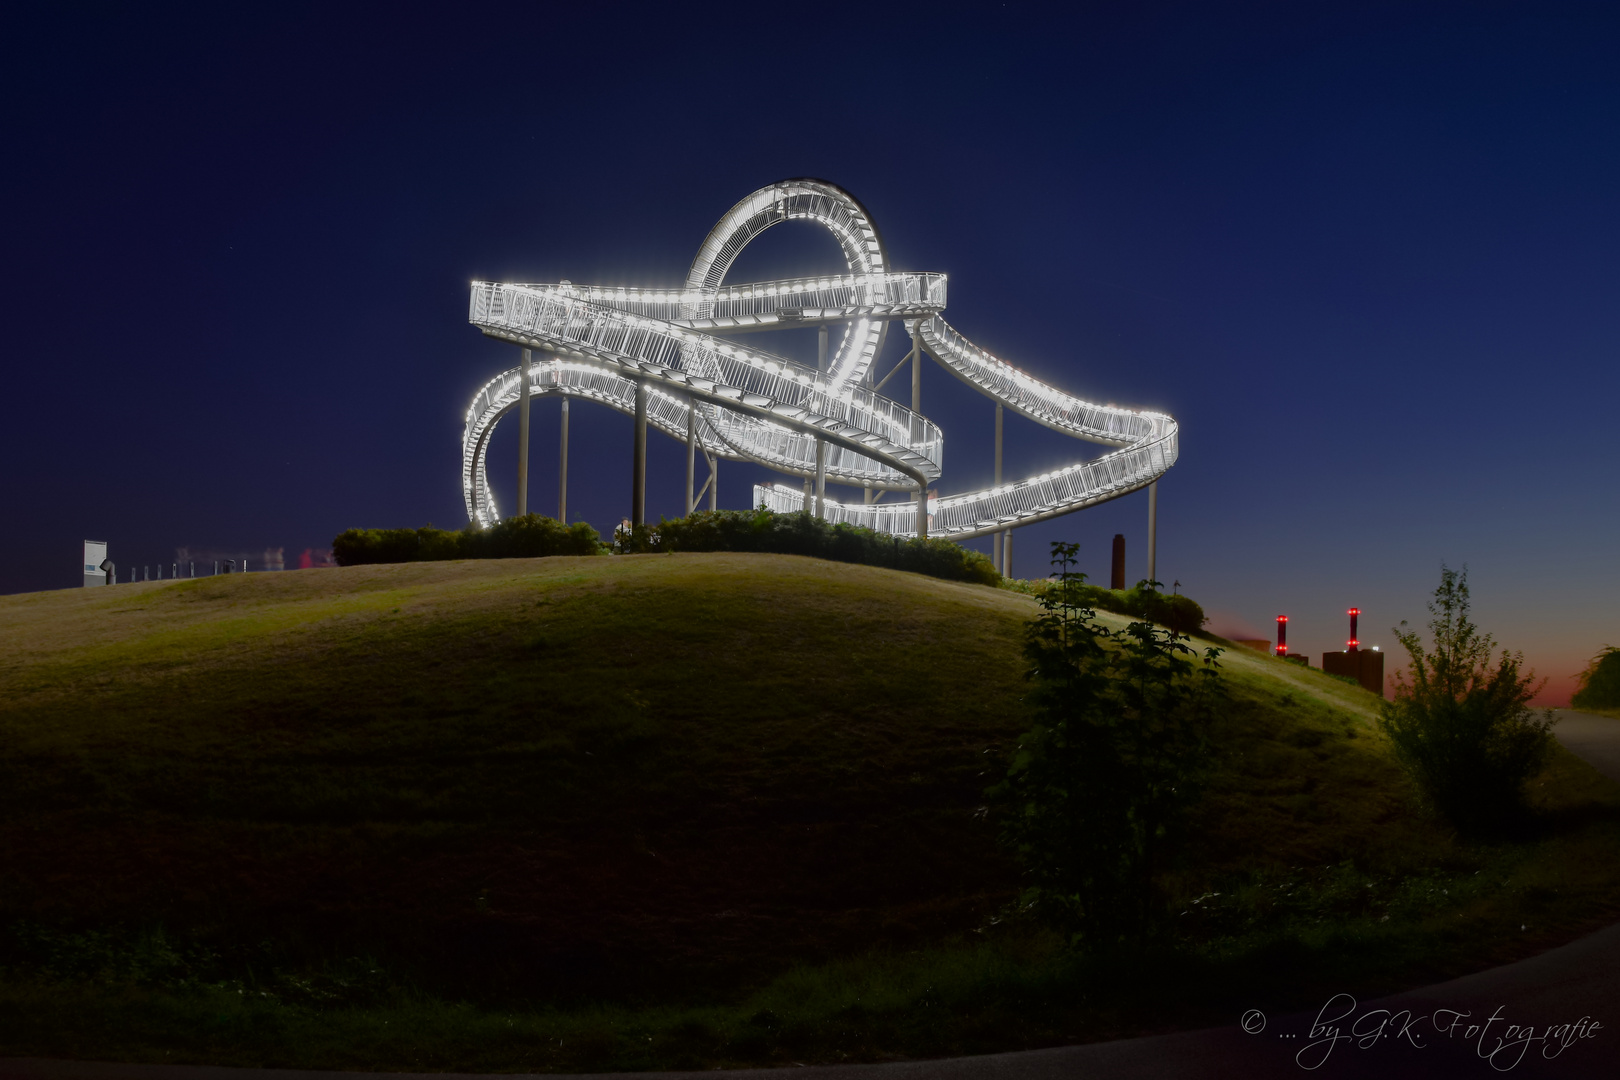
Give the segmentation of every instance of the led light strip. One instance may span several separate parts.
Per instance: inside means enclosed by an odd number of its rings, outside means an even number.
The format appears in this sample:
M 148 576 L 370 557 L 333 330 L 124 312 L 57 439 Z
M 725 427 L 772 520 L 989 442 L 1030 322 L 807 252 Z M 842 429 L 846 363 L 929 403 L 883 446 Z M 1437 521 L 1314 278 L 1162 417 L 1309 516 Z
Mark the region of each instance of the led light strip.
M 636 381 L 650 383 L 648 423 L 684 441 L 689 410 L 695 410 L 697 434 L 706 452 L 725 459 L 754 461 L 791 475 L 815 476 L 818 441 L 827 442 L 825 473 L 830 482 L 913 492 L 942 473 L 943 433 L 931 421 L 861 385 L 881 347 L 888 321 L 899 319 L 917 344 L 955 375 L 1012 411 L 1072 437 L 1119 448 L 1096 459 L 993 488 L 928 500 L 928 534 L 964 539 L 1069 513 L 1145 487 L 1172 467 L 1179 453 L 1177 424 L 1167 415 L 1088 403 L 1047 385 L 975 346 L 939 317 L 946 303 L 946 275 L 892 272 L 875 225 L 854 197 L 826 181 L 800 179 L 763 187 L 735 205 L 707 236 L 682 289 L 647 290 L 554 284 L 473 283 L 469 320 L 487 335 L 551 354 L 531 366 L 531 395 L 557 393 L 594 400 L 633 415 Z M 849 273 L 727 287 L 723 278 L 744 247 L 769 227 L 788 220 L 809 220 L 827 227 L 843 248 Z M 517 404 L 522 372 L 514 367 L 483 386 L 466 412 L 461 483 L 470 520 L 485 526 L 500 520 L 484 467 L 489 440 L 497 421 Z M 824 373 L 714 334 L 838 322 L 850 322 Z M 826 499 L 825 517 L 907 537 L 916 533 L 916 501 L 849 505 Z M 760 485 L 753 501 L 779 511 L 799 510 L 806 501 L 798 487 Z

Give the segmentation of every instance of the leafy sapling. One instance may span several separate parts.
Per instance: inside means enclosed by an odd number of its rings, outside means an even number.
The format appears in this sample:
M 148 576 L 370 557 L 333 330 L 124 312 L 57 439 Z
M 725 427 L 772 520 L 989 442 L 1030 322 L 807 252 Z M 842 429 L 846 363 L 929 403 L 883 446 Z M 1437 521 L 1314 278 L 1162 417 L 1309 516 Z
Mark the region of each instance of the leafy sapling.
M 1522 654 L 1504 651 L 1494 660 L 1495 640 L 1472 624 L 1466 566 L 1460 574 L 1442 565 L 1441 581 L 1429 603 L 1431 647 L 1403 621 L 1395 633 L 1411 659 L 1407 674 L 1397 674 L 1394 698 L 1381 707 L 1380 727 L 1390 738 L 1396 754 L 1433 807 L 1463 833 L 1489 833 L 1511 826 L 1525 814 L 1525 786 L 1543 766 L 1551 747 L 1554 718 L 1549 709 L 1538 717 L 1528 705 L 1545 681 L 1537 682 L 1533 672 L 1521 675 Z
M 1100 623 L 1086 601 L 1084 575 L 1074 570 L 1078 544 L 1053 543 L 1053 584 L 1040 596 L 1041 612 L 1027 625 L 1024 651 L 1038 723 L 1021 738 L 1005 780 L 991 792 L 1005 807 L 1003 841 L 1021 861 L 1026 879 L 1025 906 L 1075 944 L 1091 949 L 1109 949 L 1146 940 L 1162 926 L 1166 906 L 1156 882 L 1178 853 L 1188 811 L 1197 800 L 1206 762 L 1210 726 L 1222 697 L 1217 648 L 1207 648 L 1200 659 L 1180 634 L 1143 620 L 1116 631 Z

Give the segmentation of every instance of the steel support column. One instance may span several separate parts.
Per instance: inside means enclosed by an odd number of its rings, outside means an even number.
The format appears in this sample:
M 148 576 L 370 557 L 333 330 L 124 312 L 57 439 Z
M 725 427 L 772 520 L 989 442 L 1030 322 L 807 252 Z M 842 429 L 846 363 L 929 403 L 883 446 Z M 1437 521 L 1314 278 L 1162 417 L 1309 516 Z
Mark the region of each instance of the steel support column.
M 994 485 L 999 488 L 1002 483 L 1004 411 L 1002 403 L 998 402 L 995 409 L 994 438 Z M 992 563 L 998 571 L 1004 573 L 1002 555 L 1004 532 L 999 532 L 993 535 Z
M 569 398 L 565 396 L 561 398 L 560 431 L 558 522 L 567 525 L 567 498 L 569 431 Z
M 1147 577 L 1150 582 L 1156 581 L 1156 526 L 1157 480 L 1148 485 L 1149 500 L 1148 517 L 1148 530 Z
M 718 482 L 718 468 L 719 460 L 718 456 L 709 458 L 710 476 L 709 487 L 709 510 L 715 512 L 718 508 L 717 498 Z
M 696 412 L 695 401 L 688 399 L 686 442 L 686 488 L 685 513 L 689 516 L 695 508 L 695 466 L 696 444 Z
M 921 416 L 921 390 L 922 348 L 920 332 L 914 327 L 913 336 L 913 348 L 910 360 L 912 367 L 911 373 L 912 383 L 912 393 L 911 410 L 917 415 Z
M 916 515 L 916 532 L 918 539 L 926 540 L 928 535 L 928 495 L 926 482 L 921 482 L 918 489 L 919 493 L 918 509 Z
M 517 480 L 517 516 L 523 516 L 528 512 L 527 501 L 530 428 L 530 410 L 532 354 L 529 348 L 520 349 L 521 361 L 519 414 L 519 440 Z
M 827 454 L 827 446 L 823 439 L 817 437 L 816 444 L 815 510 L 815 517 L 820 518 L 825 518 L 826 458 Z
M 645 525 L 646 458 L 648 385 L 639 379 L 636 383 L 633 450 L 632 507 L 631 521 L 633 526 Z
M 814 516 L 819 519 L 825 517 L 825 482 L 826 445 L 822 439 L 816 438 L 816 471 L 814 483 Z M 823 323 L 818 328 L 818 352 L 817 367 L 818 373 L 825 374 L 827 369 L 829 333 L 827 324 Z M 810 503 L 807 498 L 807 510 Z

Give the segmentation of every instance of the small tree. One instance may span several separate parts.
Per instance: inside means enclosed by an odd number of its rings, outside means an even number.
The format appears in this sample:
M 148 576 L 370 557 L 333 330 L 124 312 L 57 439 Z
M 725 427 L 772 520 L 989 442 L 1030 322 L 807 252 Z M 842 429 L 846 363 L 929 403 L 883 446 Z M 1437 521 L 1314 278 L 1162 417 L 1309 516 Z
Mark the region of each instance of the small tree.
M 1396 754 L 1433 806 L 1463 832 L 1489 832 L 1509 824 L 1524 812 L 1524 785 L 1543 765 L 1550 747 L 1553 718 L 1549 710 L 1539 719 L 1527 705 L 1540 687 L 1532 673 L 1521 675 L 1522 654 L 1504 651 L 1493 661 L 1494 640 L 1472 624 L 1466 575 L 1442 566 L 1441 582 L 1428 605 L 1432 646 L 1426 649 L 1420 636 L 1404 622 L 1394 631 L 1411 658 L 1409 673 L 1396 674 L 1394 699 L 1381 707 L 1380 726 L 1392 741 Z
M 1008 805 L 1003 839 L 1018 855 L 1029 883 L 1025 897 L 1038 916 L 1075 942 L 1105 949 L 1150 935 L 1164 909 L 1155 889 L 1155 873 L 1172 857 L 1186 811 L 1196 798 L 1213 707 L 1219 696 L 1217 649 L 1206 648 L 1201 670 L 1188 657 L 1194 653 L 1177 634 L 1145 622 L 1133 622 L 1121 633 L 1101 626 L 1084 600 L 1084 575 L 1073 570 L 1078 545 L 1053 543 L 1054 583 L 1039 599 L 1043 610 L 1029 625 L 1024 649 L 1039 723 L 1021 739 L 1005 780 L 991 794 Z

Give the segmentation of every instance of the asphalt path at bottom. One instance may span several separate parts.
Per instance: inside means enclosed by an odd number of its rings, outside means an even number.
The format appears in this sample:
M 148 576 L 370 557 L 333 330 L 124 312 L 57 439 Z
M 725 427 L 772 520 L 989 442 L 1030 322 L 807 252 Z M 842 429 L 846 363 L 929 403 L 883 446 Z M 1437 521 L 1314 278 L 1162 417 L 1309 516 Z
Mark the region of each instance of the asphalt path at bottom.
M 1087 1045 L 962 1058 L 874 1064 L 727 1071 L 727 1080 L 781 1080 L 790 1075 L 816 1080 L 1209 1080 L 1286 1077 L 1377 1078 L 1381 1080 L 1512 1076 L 1578 1079 L 1620 1077 L 1620 924 L 1534 957 L 1447 982 L 1367 1002 L 1341 995 L 1310 1011 L 1271 1017 L 1249 1010 L 1225 1027 Z M 422 1073 L 338 1072 L 110 1063 L 35 1059 L 0 1059 L 0 1080 L 420 1080 Z M 1620 782 L 1620 720 L 1563 710 L 1555 731 L 1563 745 Z M 713 1072 L 589 1074 L 589 1080 L 697 1080 Z M 474 1074 L 434 1074 L 452 1080 Z

